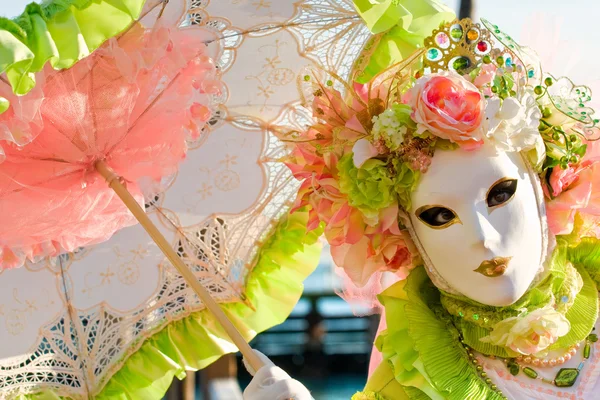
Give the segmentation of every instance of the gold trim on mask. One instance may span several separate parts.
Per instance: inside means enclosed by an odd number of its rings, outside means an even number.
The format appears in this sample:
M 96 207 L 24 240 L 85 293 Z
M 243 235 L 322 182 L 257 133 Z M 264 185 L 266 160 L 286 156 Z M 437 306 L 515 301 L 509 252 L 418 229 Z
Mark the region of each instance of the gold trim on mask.
M 463 224 L 458 215 L 455 211 L 450 208 L 446 206 L 440 205 L 426 205 L 420 207 L 415 211 L 415 215 L 419 220 L 432 229 L 439 230 L 445 229 L 452 225 L 457 224 Z M 434 226 L 425 221 L 421 218 L 420 214 L 433 208 L 442 208 L 450 210 L 454 214 L 455 218 L 442 225 L 438 226 Z
M 488 190 L 484 199 L 488 210 L 488 215 L 494 210 L 498 208 L 500 208 L 512 201 L 512 200 L 515 196 L 516 192 L 516 189 L 509 199 L 502 203 L 494 206 L 488 206 L 488 198 L 490 193 L 494 188 L 494 187 L 500 183 L 507 181 L 517 181 L 517 187 L 518 185 L 518 179 L 507 177 L 503 177 L 492 184 Z

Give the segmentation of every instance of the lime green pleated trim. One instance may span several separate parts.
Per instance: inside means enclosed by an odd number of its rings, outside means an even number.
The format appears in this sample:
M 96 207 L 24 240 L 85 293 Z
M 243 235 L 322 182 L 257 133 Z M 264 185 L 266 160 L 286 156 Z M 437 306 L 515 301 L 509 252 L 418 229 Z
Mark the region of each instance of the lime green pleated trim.
M 378 73 L 410 56 L 418 48 L 423 47 L 424 39 L 443 23 L 456 19 L 453 11 L 442 3 L 436 0 L 353 0 L 355 8 L 371 32 L 378 35 L 372 45 L 374 47 L 365 66 L 356 79 L 361 83 L 365 83 Z
M 378 339 L 377 344 L 385 359 L 392 367 L 397 381 L 404 386 L 414 388 L 419 390 L 408 390 L 406 394 L 417 399 L 422 398 L 458 400 L 468 399 L 477 400 L 497 400 L 501 397 L 491 390 L 478 376 L 475 367 L 469 360 L 465 350 L 460 344 L 459 332 L 453 325 L 450 317 L 443 309 L 440 302 L 439 292 L 430 281 L 423 267 L 413 270 L 406 281 L 397 283 L 388 289 L 380 296 L 380 300 L 385 307 L 388 328 Z
M 569 258 L 575 263 L 584 266 L 593 281 L 598 285 L 600 285 L 600 240 L 588 237 L 580 240 L 577 246 L 569 248 Z
M 258 333 L 283 322 L 289 315 L 303 292 L 303 282 L 315 269 L 320 258 L 321 244 L 317 241 L 323 229 L 307 232 L 308 213 L 297 212 L 286 217 L 277 227 L 261 250 L 256 263 L 248 278 L 245 293 L 255 310 L 243 303 L 222 304 L 222 308 L 247 340 L 251 340 Z M 197 370 L 206 367 L 224 354 L 236 352 L 237 348 L 227 339 L 227 335 L 209 312 L 204 310 L 170 324 L 146 341 L 139 350 L 129 357 L 119 371 L 113 375 L 101 391 L 94 396 L 94 400 L 157 400 L 164 396 L 174 377 L 184 379 L 186 370 Z M 63 399 L 50 391 L 39 394 L 22 396 L 18 400 L 54 400 Z
M 47 62 L 57 69 L 67 68 L 88 55 L 100 46 L 108 39 L 120 33 L 139 17 L 145 0 L 53 0 L 39 4 L 35 3 L 29 4 L 21 15 L 13 19 L 0 17 L 0 74 L 5 72 L 15 94 L 20 95 L 28 93 L 35 85 L 35 73 L 41 71 Z

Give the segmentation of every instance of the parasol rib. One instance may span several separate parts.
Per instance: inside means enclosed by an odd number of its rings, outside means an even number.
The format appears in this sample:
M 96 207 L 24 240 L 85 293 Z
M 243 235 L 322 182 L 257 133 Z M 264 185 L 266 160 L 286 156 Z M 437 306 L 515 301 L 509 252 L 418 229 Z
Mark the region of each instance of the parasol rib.
M 96 169 L 108 183 L 109 187 L 114 190 L 119 197 L 169 260 L 182 276 L 186 282 L 194 291 L 203 302 L 207 308 L 216 318 L 252 368 L 256 371 L 265 365 L 255 353 L 250 346 L 209 293 L 198 281 L 192 272 L 174 250 L 167 240 L 149 218 L 125 186 L 109 167 L 102 161 L 98 161 L 95 165 Z

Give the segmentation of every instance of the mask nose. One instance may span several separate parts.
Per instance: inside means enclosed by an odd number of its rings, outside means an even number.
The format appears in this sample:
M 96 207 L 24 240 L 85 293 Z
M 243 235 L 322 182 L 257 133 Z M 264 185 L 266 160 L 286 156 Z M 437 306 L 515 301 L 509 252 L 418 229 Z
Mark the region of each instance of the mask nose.
M 483 245 L 484 249 L 493 250 L 499 244 L 501 240 L 501 236 L 497 230 L 490 223 L 487 218 L 478 212 L 476 212 L 475 219 L 476 221 L 475 226 L 478 242 L 479 245 Z

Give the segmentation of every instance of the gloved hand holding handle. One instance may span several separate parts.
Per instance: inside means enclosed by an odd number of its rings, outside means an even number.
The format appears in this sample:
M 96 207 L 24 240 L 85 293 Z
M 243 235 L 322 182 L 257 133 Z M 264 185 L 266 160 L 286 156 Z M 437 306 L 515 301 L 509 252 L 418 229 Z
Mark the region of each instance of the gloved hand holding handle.
M 248 365 L 244 358 L 244 364 L 249 373 L 254 377 L 243 393 L 243 400 L 314 400 L 309 391 L 298 381 L 292 378 L 282 369 L 274 365 L 270 359 L 258 351 L 254 351 L 262 361 L 266 364 L 256 372 Z

